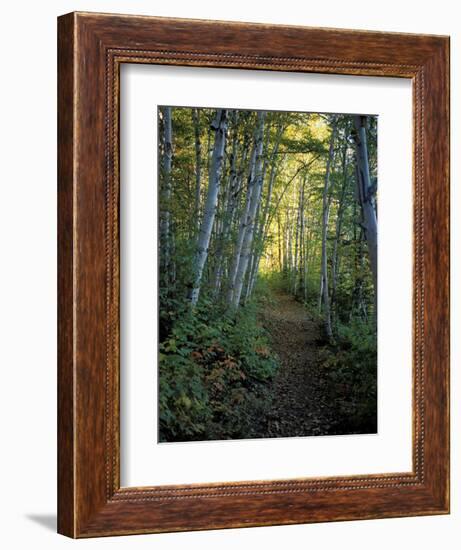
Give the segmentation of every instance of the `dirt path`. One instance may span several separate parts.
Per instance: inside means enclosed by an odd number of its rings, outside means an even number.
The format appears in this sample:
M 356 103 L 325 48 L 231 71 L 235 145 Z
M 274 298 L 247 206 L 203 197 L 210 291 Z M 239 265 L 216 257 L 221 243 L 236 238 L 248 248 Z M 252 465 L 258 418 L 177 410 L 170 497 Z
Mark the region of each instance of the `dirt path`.
M 328 396 L 328 389 L 325 383 L 325 375 L 322 371 L 321 345 L 321 326 L 311 318 L 303 305 L 296 301 L 292 296 L 279 292 L 274 292 L 274 302 L 266 307 L 262 313 L 261 319 L 271 338 L 272 348 L 280 359 L 280 368 L 273 383 L 273 401 L 265 422 L 265 437 L 290 437 L 328 434 L 334 432 L 334 421 L 331 400 Z

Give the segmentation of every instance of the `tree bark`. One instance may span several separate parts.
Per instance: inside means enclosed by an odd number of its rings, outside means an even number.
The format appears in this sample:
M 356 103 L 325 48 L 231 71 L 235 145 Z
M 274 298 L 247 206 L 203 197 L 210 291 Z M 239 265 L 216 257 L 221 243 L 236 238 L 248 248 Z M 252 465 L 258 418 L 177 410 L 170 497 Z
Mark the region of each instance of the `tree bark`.
M 296 296 L 298 289 L 298 279 L 300 270 L 299 268 L 301 259 L 300 255 L 302 238 L 301 228 L 302 204 L 302 181 L 300 181 L 299 190 L 296 213 L 295 236 L 294 262 L 293 265 L 293 295 Z
M 170 206 L 172 187 L 171 176 L 173 149 L 172 144 L 172 124 L 171 107 L 161 107 L 163 123 L 163 140 L 164 150 L 161 168 L 162 182 L 160 223 L 160 227 L 161 275 L 164 281 L 165 286 L 168 286 L 170 279 L 171 241 L 171 219 Z
M 331 263 L 332 269 L 332 280 L 331 303 L 331 309 L 335 312 L 336 293 L 339 262 L 339 257 L 338 253 L 341 234 L 343 217 L 344 213 L 346 189 L 348 180 L 347 175 L 348 166 L 347 161 L 347 154 L 348 146 L 346 141 L 343 151 L 342 170 L 343 174 L 343 178 L 336 221 L 335 236 Z
M 194 214 L 197 233 L 200 226 L 200 209 L 201 187 L 201 166 L 202 162 L 201 153 L 200 128 L 199 110 L 197 109 L 192 109 L 192 115 L 194 128 L 195 142 L 196 167 L 195 174 L 195 181 Z
M 247 221 L 249 214 L 253 189 L 255 182 L 256 143 L 254 142 L 251 154 L 248 177 L 247 192 L 244 207 L 240 219 L 238 234 L 230 270 L 229 275 L 227 294 L 226 300 L 229 306 L 232 306 L 234 298 L 235 288 L 237 275 L 241 258 L 241 254 L 247 226 Z
M 237 159 L 239 150 L 238 131 L 238 112 L 231 111 L 229 118 L 232 122 L 233 128 L 232 146 L 229 161 L 229 175 L 227 181 L 225 203 L 221 230 L 218 235 L 218 240 L 214 260 L 215 261 L 212 284 L 215 299 L 217 298 L 221 288 L 222 278 L 225 266 L 225 251 L 229 237 L 236 207 L 239 188 L 240 184 L 239 175 L 237 168 Z M 245 149 L 242 157 L 246 156 Z
M 208 255 L 210 239 L 213 227 L 215 217 L 220 186 L 223 161 L 226 138 L 227 120 L 227 111 L 223 108 L 216 111 L 216 116 L 212 124 L 212 128 L 215 133 L 215 137 L 211 164 L 209 176 L 209 181 L 203 219 L 200 230 L 195 259 L 194 270 L 194 281 L 192 290 L 190 294 L 191 305 L 195 306 L 198 301 L 201 288 L 203 271 Z
M 257 118 L 256 150 L 254 184 L 252 185 L 250 205 L 246 222 L 246 228 L 242 245 L 242 249 L 235 280 L 235 287 L 232 302 L 234 308 L 238 307 L 252 249 L 252 245 L 254 233 L 256 214 L 260 203 L 262 186 L 263 154 L 263 143 L 265 112 L 259 111 Z
M 300 208 L 300 231 L 299 254 L 299 272 L 298 276 L 299 280 L 300 290 L 303 296 L 305 292 L 304 289 L 304 284 L 306 268 L 305 247 L 305 181 L 305 177 L 304 177 L 301 184 L 300 191 L 299 210 Z
M 286 127 L 280 122 L 276 135 L 274 147 L 271 154 L 270 161 L 271 168 L 269 178 L 267 194 L 265 199 L 263 213 L 259 223 L 256 241 L 257 247 L 254 252 L 254 259 L 250 273 L 249 283 L 247 288 L 246 299 L 247 301 L 251 297 L 256 281 L 258 274 L 261 257 L 264 251 L 264 245 L 267 235 L 269 223 L 269 215 L 272 199 L 272 195 L 276 174 L 276 160 L 282 136 Z M 263 173 L 266 173 L 266 166 Z
M 334 143 L 336 135 L 336 129 L 337 123 L 336 118 L 333 118 L 329 149 L 326 166 L 322 203 L 322 234 L 321 279 L 321 295 L 323 303 L 325 319 L 325 328 L 328 338 L 333 339 L 331 316 L 329 291 L 328 274 L 327 249 L 327 239 L 329 215 L 329 210 L 330 206 L 328 197 L 330 180 L 331 165 L 334 152 Z
M 371 182 L 369 166 L 366 132 L 367 116 L 356 115 L 354 118 L 355 129 L 354 136 L 356 148 L 357 172 L 356 183 L 358 200 L 361 208 L 363 225 L 367 244 L 373 281 L 375 296 L 375 306 L 377 301 L 378 256 L 377 243 L 378 245 L 377 220 L 373 194 L 375 189 Z

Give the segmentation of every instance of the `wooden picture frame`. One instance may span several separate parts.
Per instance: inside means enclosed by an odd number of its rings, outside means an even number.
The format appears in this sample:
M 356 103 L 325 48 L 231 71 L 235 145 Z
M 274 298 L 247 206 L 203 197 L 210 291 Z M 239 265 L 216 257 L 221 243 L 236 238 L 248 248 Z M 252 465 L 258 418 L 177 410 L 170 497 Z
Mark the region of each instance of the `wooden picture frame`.
M 58 111 L 58 263 L 59 267 L 58 390 L 58 532 L 71 537 L 84 537 L 422 515 L 449 513 L 449 37 L 100 14 L 72 13 L 58 18 L 59 76 Z M 121 63 L 139 63 L 355 75 L 405 77 L 413 80 L 414 133 L 413 166 L 414 195 L 413 362 L 413 471 L 388 474 L 176 486 L 120 487 L 119 400 L 119 71 Z

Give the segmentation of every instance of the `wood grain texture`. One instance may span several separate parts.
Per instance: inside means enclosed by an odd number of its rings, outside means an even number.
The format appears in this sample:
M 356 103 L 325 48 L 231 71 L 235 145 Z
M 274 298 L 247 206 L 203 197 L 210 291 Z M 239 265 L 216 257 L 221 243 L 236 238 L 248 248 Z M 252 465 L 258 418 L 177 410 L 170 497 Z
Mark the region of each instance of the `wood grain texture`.
M 73 310 L 74 302 L 73 273 L 74 264 L 73 260 L 74 244 L 73 231 L 74 227 L 73 220 L 74 205 L 73 201 L 74 123 L 73 117 L 74 81 L 73 61 L 74 51 L 74 30 L 73 17 L 69 16 L 58 20 L 58 138 L 59 150 L 57 171 L 58 177 L 58 358 L 58 438 L 57 446 L 58 454 L 58 531 L 72 536 L 76 535 L 74 527 L 75 510 L 74 505 L 74 482 L 75 464 L 73 455 L 74 449 L 74 384 L 73 371 L 74 367 L 73 352 Z
M 297 523 L 447 513 L 449 508 L 449 160 L 449 40 L 445 37 L 128 16 L 76 13 L 59 18 L 59 161 L 58 165 L 59 213 L 59 381 L 58 441 L 59 453 L 59 532 L 74 537 Z M 414 80 L 414 238 L 413 471 L 381 475 L 135 488 L 120 488 L 119 477 L 119 137 L 119 67 L 123 62 L 404 77 Z

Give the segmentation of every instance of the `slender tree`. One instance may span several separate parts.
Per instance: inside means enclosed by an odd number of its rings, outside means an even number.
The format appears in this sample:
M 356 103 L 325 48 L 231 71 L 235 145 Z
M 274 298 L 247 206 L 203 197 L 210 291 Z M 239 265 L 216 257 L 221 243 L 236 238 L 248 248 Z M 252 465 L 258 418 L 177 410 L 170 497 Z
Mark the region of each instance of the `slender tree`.
M 334 147 L 337 125 L 337 119 L 334 115 L 331 121 L 332 127 L 328 154 L 326 164 L 322 203 L 322 245 L 321 268 L 321 294 L 325 318 L 325 329 L 328 337 L 332 340 L 333 336 L 331 318 L 330 302 L 328 278 L 327 243 L 328 224 L 330 207 L 329 198 L 330 174 L 334 151 Z
M 200 230 L 194 265 L 194 280 L 193 287 L 190 294 L 190 299 L 192 306 L 196 305 L 200 294 L 203 270 L 208 256 L 209 244 L 215 218 L 218 197 L 220 186 L 225 144 L 226 140 L 227 120 L 227 111 L 224 109 L 218 109 L 211 126 L 215 133 L 214 145 L 210 170 L 208 187 L 203 219 Z
M 215 254 L 215 262 L 213 276 L 212 286 L 214 290 L 214 296 L 217 297 L 221 288 L 222 278 L 225 266 L 225 260 L 224 253 L 230 233 L 235 210 L 238 203 L 238 195 L 241 182 L 241 172 L 238 171 L 237 162 L 238 161 L 239 143 L 238 112 L 232 111 L 229 117 L 232 124 L 232 147 L 229 157 L 229 171 L 223 208 L 221 228 L 217 236 L 217 244 Z M 243 154 L 245 159 L 246 153 Z
M 339 244 L 341 236 L 342 226 L 344 214 L 346 193 L 348 184 L 348 164 L 347 160 L 348 150 L 348 143 L 346 139 L 343 147 L 342 170 L 342 182 L 337 213 L 336 220 L 335 234 L 331 261 L 332 277 L 331 304 L 331 308 L 335 310 L 336 295 L 338 279 L 339 257 Z
M 377 249 L 378 242 L 377 231 L 377 218 L 374 203 L 374 197 L 375 189 L 371 181 L 370 174 L 366 131 L 367 117 L 365 116 L 356 115 L 354 118 L 355 129 L 354 136 L 356 148 L 357 174 L 356 180 L 357 192 L 357 197 L 361 208 L 362 216 L 362 222 L 368 249 L 376 301 L 377 289 L 378 250 Z
M 236 242 L 229 274 L 227 294 L 227 302 L 229 306 L 233 305 L 237 275 L 242 254 L 242 249 L 248 224 L 248 218 L 250 210 L 253 190 L 255 183 L 256 144 L 254 141 L 251 156 L 247 184 L 246 197 L 240 219 Z
M 246 229 L 244 233 L 242 247 L 235 280 L 235 287 L 232 299 L 232 304 L 235 309 L 239 304 L 243 286 L 246 274 L 251 253 L 255 226 L 256 214 L 260 204 L 262 184 L 263 184 L 263 146 L 264 124 L 266 113 L 263 111 L 259 111 L 257 117 L 257 128 L 255 142 L 255 167 L 254 180 L 251 191 L 251 195 L 247 218 L 245 222 Z
M 163 156 L 161 170 L 162 181 L 161 194 L 160 227 L 161 267 L 165 286 L 168 287 L 171 278 L 170 274 L 171 266 L 171 214 L 170 210 L 171 202 L 172 184 L 171 179 L 173 151 L 172 122 L 171 107 L 162 107 L 160 110 L 162 116 L 163 128 Z
M 250 298 L 254 288 L 259 269 L 260 262 L 267 236 L 268 228 L 269 215 L 272 202 L 273 189 L 276 175 L 277 157 L 283 133 L 286 127 L 280 120 L 275 139 L 275 143 L 269 160 L 263 171 L 263 179 L 267 169 L 267 164 L 271 166 L 268 184 L 267 194 L 265 200 L 263 212 L 259 224 L 253 252 L 253 260 L 249 280 L 247 287 L 246 300 Z
M 201 188 L 201 164 L 202 166 L 201 150 L 200 118 L 198 109 L 194 108 L 192 111 L 192 116 L 194 128 L 195 144 L 195 155 L 196 159 L 195 168 L 195 186 L 194 207 L 195 227 L 198 232 L 200 224 L 200 210 Z

